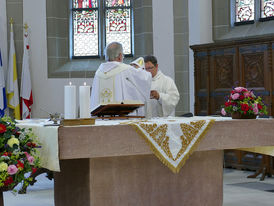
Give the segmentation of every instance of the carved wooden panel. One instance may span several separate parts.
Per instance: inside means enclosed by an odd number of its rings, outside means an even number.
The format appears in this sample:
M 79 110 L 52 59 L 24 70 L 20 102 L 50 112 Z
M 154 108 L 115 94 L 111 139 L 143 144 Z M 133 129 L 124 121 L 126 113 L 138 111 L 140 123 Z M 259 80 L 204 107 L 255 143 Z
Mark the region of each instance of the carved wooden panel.
M 208 106 L 208 102 L 206 97 L 199 97 L 199 101 L 198 99 L 199 103 L 199 111 L 198 115 L 206 115 L 208 114 L 207 110 Z
M 197 68 L 194 72 L 195 78 L 196 76 L 195 85 L 195 89 L 196 87 L 195 94 L 195 111 L 199 111 L 199 115 L 204 115 L 208 114 L 208 74 L 209 64 L 208 59 L 207 52 L 203 51 L 196 54 L 195 59 L 195 67 Z
M 215 89 L 220 88 L 229 88 L 230 86 L 234 84 L 233 79 L 233 56 L 216 56 L 214 59 L 215 81 Z
M 197 67 L 199 68 L 198 71 L 199 71 L 197 75 L 199 75 L 199 85 L 200 85 L 199 89 L 206 89 L 207 87 L 208 73 L 207 75 L 208 71 L 208 60 L 206 55 L 205 57 L 201 57 L 197 58 Z
M 257 53 L 253 54 L 245 54 L 243 55 L 244 73 L 244 77 L 246 84 L 249 88 L 260 87 L 264 87 L 264 53 Z

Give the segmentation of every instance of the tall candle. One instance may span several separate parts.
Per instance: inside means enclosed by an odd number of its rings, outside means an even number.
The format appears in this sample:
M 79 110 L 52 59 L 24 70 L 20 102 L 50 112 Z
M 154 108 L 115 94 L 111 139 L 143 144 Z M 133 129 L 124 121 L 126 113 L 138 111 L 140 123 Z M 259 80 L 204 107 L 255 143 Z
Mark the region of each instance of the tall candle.
M 79 98 L 80 114 L 80 118 L 89 118 L 90 116 L 90 86 L 86 85 L 86 83 L 84 83 L 84 86 L 80 86 L 79 89 Z
M 67 119 L 75 119 L 76 117 L 76 86 L 71 84 L 71 81 L 69 85 L 64 86 L 64 118 Z

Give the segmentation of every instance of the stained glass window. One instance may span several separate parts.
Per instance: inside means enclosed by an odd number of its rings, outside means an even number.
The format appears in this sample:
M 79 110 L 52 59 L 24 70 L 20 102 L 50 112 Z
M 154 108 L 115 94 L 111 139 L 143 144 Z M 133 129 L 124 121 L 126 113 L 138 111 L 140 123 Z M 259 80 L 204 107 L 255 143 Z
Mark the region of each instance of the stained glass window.
M 74 56 L 91 56 L 98 55 L 98 11 L 75 11 L 73 15 L 74 23 Z
M 84 8 L 96 8 L 98 7 L 97 2 L 97 0 L 73 0 L 73 8 L 81 8 L 79 9 Z
M 254 11 L 255 7 L 254 4 L 254 0 L 236 0 L 236 22 L 239 22 L 250 21 L 254 20 Z
M 131 54 L 131 26 L 130 9 L 109 9 L 107 10 L 106 11 L 106 44 L 110 43 L 114 41 L 120 42 L 123 46 L 124 54 Z
M 97 0 L 73 0 L 73 7 L 72 11 L 73 23 L 73 56 L 77 57 L 78 56 L 98 56 L 99 49 L 98 47 L 99 43 L 98 20 L 98 11 Z
M 130 5 L 130 0 L 108 0 L 104 1 L 106 2 L 106 7 L 119 7 L 124 6 L 129 7 Z
M 274 0 L 261 0 L 261 18 L 273 17 L 274 15 Z
M 123 46 L 124 54 L 132 54 L 132 15 L 131 0 L 72 0 L 73 2 L 72 14 L 73 24 L 73 57 L 92 56 L 103 56 L 102 52 L 104 47 L 109 43 L 115 41 L 120 42 Z

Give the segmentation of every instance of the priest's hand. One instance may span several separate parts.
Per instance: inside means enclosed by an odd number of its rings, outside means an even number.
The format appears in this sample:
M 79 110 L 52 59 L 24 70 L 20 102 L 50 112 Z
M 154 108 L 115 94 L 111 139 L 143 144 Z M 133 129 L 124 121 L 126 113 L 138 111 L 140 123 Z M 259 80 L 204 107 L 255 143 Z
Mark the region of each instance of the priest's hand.
M 150 98 L 153 99 L 159 100 L 159 96 L 160 97 L 158 92 L 155 90 L 151 90 L 150 94 Z

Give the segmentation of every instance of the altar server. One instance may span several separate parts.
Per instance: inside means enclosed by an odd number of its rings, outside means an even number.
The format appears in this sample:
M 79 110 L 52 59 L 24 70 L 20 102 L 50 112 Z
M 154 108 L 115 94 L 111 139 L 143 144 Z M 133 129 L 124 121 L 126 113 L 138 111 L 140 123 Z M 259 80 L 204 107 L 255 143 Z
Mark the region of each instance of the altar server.
M 125 100 L 136 100 L 145 103 L 149 100 L 150 95 L 151 81 L 151 73 L 141 69 L 136 69 L 129 65 L 123 63 L 123 48 L 121 44 L 117 42 L 113 42 L 106 46 L 105 57 L 107 62 L 101 64 L 95 74 L 92 87 L 91 100 L 91 108 L 92 110 L 101 104 L 106 104 L 114 102 L 121 102 Z M 145 107 L 139 110 L 137 115 L 145 116 Z
M 144 58 L 145 64 L 145 70 L 146 70 L 152 74 L 152 80 L 150 96 L 150 101 L 148 102 L 147 109 L 148 114 L 146 115 L 149 117 L 161 117 L 174 116 L 175 114 L 175 108 L 178 103 L 180 96 L 177 88 L 175 84 L 173 79 L 163 74 L 158 68 L 157 58 L 154 56 L 149 55 L 151 56 L 147 56 Z

